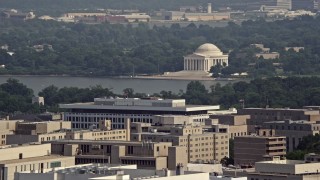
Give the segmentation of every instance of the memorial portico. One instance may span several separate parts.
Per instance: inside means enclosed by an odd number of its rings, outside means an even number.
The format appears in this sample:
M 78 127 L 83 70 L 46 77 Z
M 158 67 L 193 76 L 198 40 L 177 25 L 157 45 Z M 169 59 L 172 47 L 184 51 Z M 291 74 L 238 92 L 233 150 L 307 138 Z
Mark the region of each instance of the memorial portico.
M 187 71 L 206 71 L 206 72 L 210 71 L 211 67 L 216 65 L 219 64 L 223 66 L 228 66 L 228 55 L 224 55 L 222 51 L 219 48 L 212 44 L 208 43 L 202 45 L 192 54 L 188 55 L 184 57 L 184 70 Z

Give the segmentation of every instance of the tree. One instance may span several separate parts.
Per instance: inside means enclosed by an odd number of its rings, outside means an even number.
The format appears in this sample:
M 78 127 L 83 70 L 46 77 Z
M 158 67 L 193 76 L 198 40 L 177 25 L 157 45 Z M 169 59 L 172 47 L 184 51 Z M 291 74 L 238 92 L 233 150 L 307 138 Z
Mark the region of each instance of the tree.
M 123 90 L 123 93 L 125 97 L 129 98 L 133 98 L 134 96 L 134 90 L 131 88 L 127 88 Z

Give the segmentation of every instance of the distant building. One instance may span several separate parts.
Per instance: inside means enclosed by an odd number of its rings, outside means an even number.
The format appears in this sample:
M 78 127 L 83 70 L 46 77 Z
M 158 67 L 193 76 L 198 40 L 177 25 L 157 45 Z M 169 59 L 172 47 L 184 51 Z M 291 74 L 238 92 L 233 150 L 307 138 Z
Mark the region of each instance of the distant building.
M 73 18 L 73 19 L 75 18 L 84 17 L 88 17 L 101 16 L 105 16 L 108 14 L 104 13 L 65 13 L 67 14 L 63 14 L 62 17 Z
M 115 129 L 116 128 L 123 129 L 125 124 L 125 119 L 130 118 L 131 122 L 135 122 L 152 123 L 154 115 L 184 115 L 189 116 L 190 114 L 194 121 L 202 122 L 209 117 L 208 112 L 219 109 L 219 105 L 214 106 L 192 105 L 186 105 L 185 100 L 183 99 L 171 99 L 149 98 L 140 99 L 138 98 L 117 98 L 113 99 L 109 98 L 95 98 L 94 102 L 88 103 L 59 104 L 60 109 L 64 110 L 64 120 L 72 122 L 72 128 L 84 129 L 88 128 L 92 125 L 96 125 L 97 128 L 100 128 L 98 123 L 100 120 L 109 119 L 112 121 L 112 128 Z
M 315 2 L 317 1 L 311 0 L 291 0 L 292 2 L 292 10 L 311 10 L 315 9 Z
M 44 105 L 44 97 L 36 96 L 37 97 L 32 97 L 32 104 L 36 104 L 35 103 L 40 105 Z
M 248 180 L 264 179 L 273 180 L 304 180 L 308 179 L 312 180 L 319 179 L 320 177 L 319 170 L 320 172 L 320 163 L 305 163 L 304 161 L 286 160 L 281 160 L 277 159 L 272 161 L 268 161 L 256 162 L 255 165 L 255 172 L 249 173 L 247 177 L 248 177 Z
M 8 18 L 18 20 L 29 20 L 35 18 L 35 16 L 33 12 L 26 13 L 18 12 L 17 10 L 11 9 L 13 10 L 7 10 L 3 11 L 0 13 L 0 17 L 4 18 Z
M 256 53 L 255 56 L 257 58 L 263 57 L 261 58 L 265 59 L 278 59 L 280 56 L 281 55 L 277 52 L 271 52 L 269 53 Z
M 212 21 L 229 20 L 230 18 L 230 13 L 228 12 L 221 12 L 203 13 L 194 13 L 190 12 L 172 11 L 167 11 L 163 13 L 164 15 L 164 20 L 179 21 Z
M 270 52 L 270 48 L 265 48 L 263 44 L 252 44 L 249 46 L 260 49 L 261 51 L 261 52 L 265 53 L 269 53 Z
M 282 158 L 286 155 L 286 137 L 284 136 L 266 136 L 250 135 L 252 136 L 247 136 L 235 137 L 234 140 L 234 157 L 235 165 L 244 166 L 253 166 L 255 162 L 261 161 L 267 159 L 269 159 L 275 156 L 278 156 Z
M 210 71 L 211 67 L 219 64 L 222 66 L 228 66 L 228 55 L 223 54 L 223 52 L 216 46 L 212 44 L 208 43 L 202 45 L 192 54 L 188 55 L 184 57 L 184 70 L 187 71 L 203 71 L 207 72 Z
M 291 49 L 296 52 L 301 52 L 299 51 L 304 50 L 304 47 L 285 47 L 285 51 L 289 51 Z
M 300 109 L 280 108 L 245 108 L 243 109 L 238 109 L 238 114 L 243 115 L 250 115 L 250 119 L 248 122 L 249 125 L 261 125 L 265 122 L 274 121 L 282 121 L 287 119 L 295 121 L 305 120 L 308 121 L 314 121 L 314 122 L 320 119 L 320 115 L 319 110 Z

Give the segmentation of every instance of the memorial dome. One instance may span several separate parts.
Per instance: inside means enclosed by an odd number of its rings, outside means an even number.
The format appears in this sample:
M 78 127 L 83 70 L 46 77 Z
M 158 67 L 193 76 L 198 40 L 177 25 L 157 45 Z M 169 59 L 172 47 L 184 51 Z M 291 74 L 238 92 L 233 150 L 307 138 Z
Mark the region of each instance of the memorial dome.
M 218 56 L 223 55 L 222 51 L 216 46 L 214 44 L 208 43 L 206 43 L 198 47 L 194 53 L 194 54 L 206 56 Z

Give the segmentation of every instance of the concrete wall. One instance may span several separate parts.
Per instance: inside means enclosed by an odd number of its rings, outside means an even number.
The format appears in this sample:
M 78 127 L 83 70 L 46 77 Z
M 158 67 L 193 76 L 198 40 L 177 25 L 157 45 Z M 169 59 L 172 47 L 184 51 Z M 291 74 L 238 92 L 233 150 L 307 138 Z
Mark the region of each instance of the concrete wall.
M 181 164 L 185 167 L 187 166 L 188 160 L 187 153 L 183 153 L 188 151 L 186 147 L 182 147 L 172 146 L 173 147 L 169 147 L 168 164 L 168 169 L 171 170 L 175 170 L 177 165 L 180 164 Z
M 62 167 L 71 166 L 75 165 L 75 161 L 74 157 L 53 157 L 48 159 L 44 157 L 43 159 L 39 158 L 34 159 L 30 159 L 27 161 L 18 161 L 12 162 L 9 164 L 0 164 L 0 174 L 3 167 L 6 167 L 7 171 L 7 178 L 4 180 L 14 180 L 14 174 L 15 172 L 30 171 L 35 170 L 33 171 L 41 172 L 41 168 L 46 169 L 50 168 L 51 163 L 54 162 L 60 162 Z
M 19 146 L 10 148 L 0 149 L 0 161 L 10 160 L 15 159 L 19 159 L 19 154 L 22 154 L 22 158 L 28 158 L 41 156 L 45 156 L 49 154 L 51 154 L 51 144 L 43 144 L 39 145 L 33 145 Z
M 15 131 L 16 129 L 16 125 L 19 120 L 0 120 L 0 131 L 4 130 Z

